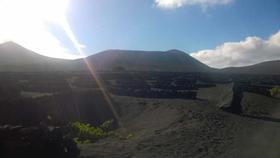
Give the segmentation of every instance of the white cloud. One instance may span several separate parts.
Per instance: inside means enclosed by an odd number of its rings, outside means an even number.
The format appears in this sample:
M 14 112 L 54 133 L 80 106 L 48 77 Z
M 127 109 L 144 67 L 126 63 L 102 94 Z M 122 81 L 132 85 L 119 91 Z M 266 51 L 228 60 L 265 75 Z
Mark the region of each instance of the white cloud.
M 280 31 L 279 31 L 266 40 L 258 37 L 248 37 L 244 40 L 239 42 L 228 42 L 223 44 L 219 46 L 214 49 L 204 50 L 192 53 L 191 56 L 212 67 L 220 68 L 229 67 L 245 66 L 271 60 L 280 60 Z
M 154 0 L 157 7 L 168 9 L 172 9 L 181 7 L 187 5 L 198 5 L 204 8 L 211 6 L 218 5 L 225 5 L 230 3 L 234 0 Z
M 63 46 L 60 40 L 54 35 L 49 31 L 50 24 L 60 27 L 60 23 L 65 17 L 65 13 L 67 2 L 69 0 L 59 0 L 59 2 L 55 0 L 0 0 L 0 44 L 9 41 L 13 41 L 28 49 L 43 55 L 52 57 L 61 58 L 74 59 L 80 57 L 77 55 L 70 54 L 70 50 Z

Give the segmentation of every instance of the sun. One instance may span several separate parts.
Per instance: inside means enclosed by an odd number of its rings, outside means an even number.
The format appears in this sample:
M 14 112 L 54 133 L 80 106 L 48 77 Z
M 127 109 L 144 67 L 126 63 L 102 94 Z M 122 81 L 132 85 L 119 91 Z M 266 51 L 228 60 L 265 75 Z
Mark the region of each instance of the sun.
M 1 0 L 1 6 L 3 6 L 0 11 L 6 13 L 6 17 L 9 18 L 10 16 L 14 17 L 18 17 L 19 16 L 22 18 L 26 18 L 35 20 L 50 21 L 54 21 L 59 22 L 56 20 L 59 20 L 65 16 L 65 14 L 68 4 L 68 0 Z
M 70 50 L 63 46 L 62 41 L 61 41 L 49 31 L 49 25 L 56 25 L 62 28 L 70 39 L 76 48 L 79 53 L 82 54 L 82 49 L 81 51 L 80 45 L 77 41 L 67 21 L 66 13 L 69 2 L 69 0 L 0 0 L 0 42 L 11 40 L 25 47 L 43 55 L 60 58 L 77 58 L 77 55 L 71 55 Z

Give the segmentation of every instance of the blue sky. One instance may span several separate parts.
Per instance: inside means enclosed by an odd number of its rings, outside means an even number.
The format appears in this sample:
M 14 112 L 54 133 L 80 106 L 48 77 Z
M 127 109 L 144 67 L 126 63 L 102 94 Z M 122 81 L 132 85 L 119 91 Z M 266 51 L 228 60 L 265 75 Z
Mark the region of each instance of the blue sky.
M 280 29 L 280 0 L 234 0 L 230 3 L 221 5 L 215 5 L 209 6 L 205 9 L 200 5 L 185 5 L 175 8 L 163 8 L 156 6 L 154 0 L 143 0 L 139 1 L 135 0 L 80 0 L 78 1 L 71 1 L 68 10 L 67 18 L 79 42 L 86 46 L 85 52 L 92 54 L 107 49 L 126 49 L 149 50 L 167 50 L 176 48 L 188 52 L 195 52 L 204 49 L 211 49 L 225 42 L 232 41 L 232 42 L 242 40 L 249 36 L 257 36 L 262 38 L 266 38 L 275 33 Z

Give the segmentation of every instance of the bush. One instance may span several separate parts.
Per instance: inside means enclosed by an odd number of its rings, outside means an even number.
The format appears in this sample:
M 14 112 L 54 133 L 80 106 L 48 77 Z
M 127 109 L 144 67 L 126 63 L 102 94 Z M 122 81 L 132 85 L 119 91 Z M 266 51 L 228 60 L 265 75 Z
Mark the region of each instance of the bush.
M 111 128 L 113 121 L 114 120 L 110 120 L 105 122 L 99 127 L 96 127 L 92 126 L 89 124 L 87 124 L 79 122 L 74 122 L 69 124 L 67 130 L 68 128 L 67 133 L 66 135 L 74 139 L 76 143 L 83 144 L 91 143 L 104 138 L 115 135 L 114 134 L 114 132 L 108 130 Z
M 275 87 L 271 89 L 270 88 L 270 92 L 271 96 L 275 96 L 273 97 L 280 95 L 280 87 L 278 86 Z
M 105 122 L 101 124 L 100 128 L 104 130 L 104 131 L 108 131 L 112 128 L 113 122 L 113 120 L 107 120 L 109 121 L 105 121 Z

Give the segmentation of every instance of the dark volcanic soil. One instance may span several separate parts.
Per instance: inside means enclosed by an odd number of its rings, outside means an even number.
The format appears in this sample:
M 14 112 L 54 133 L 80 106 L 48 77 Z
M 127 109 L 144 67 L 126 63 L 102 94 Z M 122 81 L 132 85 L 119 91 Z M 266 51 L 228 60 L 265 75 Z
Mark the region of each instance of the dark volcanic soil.
M 198 158 L 207 157 L 246 158 L 250 157 L 259 158 L 280 158 L 280 152 L 280 123 L 267 121 L 245 117 L 224 112 L 214 106 L 210 106 L 208 101 L 169 99 L 146 99 L 127 97 L 120 97 L 114 96 L 113 98 L 118 106 L 118 110 L 121 116 L 121 120 L 123 127 L 117 131 L 124 136 L 130 135 L 129 139 L 109 138 L 93 144 L 81 145 L 82 153 L 81 157 L 86 158 L 109 158 L 107 157 L 120 158 L 128 157 L 135 158 L 178 158 L 193 157 Z

